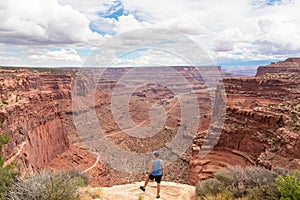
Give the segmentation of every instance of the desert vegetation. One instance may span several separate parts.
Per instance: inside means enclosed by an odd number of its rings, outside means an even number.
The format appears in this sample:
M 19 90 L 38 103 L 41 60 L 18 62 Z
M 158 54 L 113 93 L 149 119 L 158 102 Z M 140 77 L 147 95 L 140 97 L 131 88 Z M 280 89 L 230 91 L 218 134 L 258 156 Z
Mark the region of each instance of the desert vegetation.
M 71 170 L 67 171 L 55 171 L 57 172 L 43 171 L 38 173 L 34 173 L 27 175 L 24 177 L 17 177 L 16 181 L 14 182 L 7 195 L 9 199 L 21 200 L 24 199 L 39 199 L 43 200 L 58 199 L 64 199 L 68 200 L 75 199 L 79 199 L 78 187 L 87 185 L 87 179 L 75 170 Z
M 214 177 L 198 183 L 196 187 L 196 191 L 199 200 L 210 200 L 214 199 L 221 200 L 262 200 L 260 199 L 269 200 L 300 200 L 300 177 L 298 171 L 290 171 L 278 168 L 273 170 L 269 170 L 262 167 L 251 167 L 244 169 L 240 167 L 236 167 L 231 169 L 227 168 L 216 172 Z
M 1 153 L 2 146 L 8 143 L 10 139 L 9 137 L 3 134 L 0 134 L 0 200 L 5 199 L 12 186 L 16 180 L 18 173 L 15 167 L 14 163 L 8 164 L 9 165 L 4 165 L 4 160 Z
M 78 188 L 87 185 L 88 181 L 87 177 L 80 172 L 76 170 L 72 169 L 67 171 L 58 171 L 54 172 L 48 171 L 42 171 L 38 173 L 31 173 L 21 177 L 17 165 L 13 163 L 5 165 L 1 153 L 0 155 L 0 199 L 3 200 L 7 199 L 22 200 L 26 199 L 47 200 L 62 199 L 67 200 L 80 199 L 80 194 Z M 0 151 L 2 148 L 2 146 L 8 143 L 10 139 L 9 137 L 3 134 L 0 134 Z

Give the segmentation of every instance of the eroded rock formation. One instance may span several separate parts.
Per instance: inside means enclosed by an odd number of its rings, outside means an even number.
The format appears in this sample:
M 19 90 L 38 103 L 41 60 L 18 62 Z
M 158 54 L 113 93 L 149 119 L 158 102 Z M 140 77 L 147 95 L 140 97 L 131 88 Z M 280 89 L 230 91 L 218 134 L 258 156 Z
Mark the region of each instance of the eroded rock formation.
M 260 76 L 269 73 L 299 73 L 300 71 L 300 58 L 289 58 L 284 61 L 274 62 L 266 66 L 261 66 L 257 69 L 257 73 L 256 76 Z
M 266 74 L 262 76 L 238 79 L 224 79 L 224 84 L 226 91 L 227 100 L 226 117 L 218 143 L 205 157 L 200 157 L 202 149 L 202 144 L 208 132 L 200 132 L 194 137 L 193 156 L 190 162 L 190 174 L 189 183 L 194 185 L 199 181 L 212 176 L 219 169 L 236 165 L 245 166 L 257 165 L 264 166 L 268 168 L 282 167 L 292 169 L 300 169 L 299 161 L 300 157 L 300 79 L 300 72 L 296 73 L 291 71 L 299 60 L 291 59 L 287 59 L 284 63 L 284 67 L 288 68 L 287 70 L 283 69 L 283 65 L 280 61 L 281 70 L 273 70 L 274 63 L 264 68 L 259 69 L 258 74 Z
M 67 149 L 69 144 L 64 125 L 63 112 L 62 108 L 64 103 L 70 103 L 63 100 L 70 100 L 71 77 L 69 75 L 55 74 L 43 74 L 36 72 L 25 70 L 1 70 L 0 76 L 1 106 L 0 116 L 1 124 L 1 132 L 10 136 L 11 140 L 8 145 L 4 148 L 4 155 L 10 163 L 14 159 L 16 159 L 24 171 L 31 170 L 36 171 L 43 168 L 45 164 Z

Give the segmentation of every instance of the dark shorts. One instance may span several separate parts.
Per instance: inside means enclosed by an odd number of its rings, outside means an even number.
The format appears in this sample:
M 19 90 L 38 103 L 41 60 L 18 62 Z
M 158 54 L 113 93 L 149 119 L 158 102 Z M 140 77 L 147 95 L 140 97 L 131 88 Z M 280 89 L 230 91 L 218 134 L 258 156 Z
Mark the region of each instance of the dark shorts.
M 156 182 L 159 183 L 161 182 L 162 176 L 162 175 L 157 176 L 153 176 L 151 173 L 149 176 L 150 181 L 151 180 L 155 179 Z

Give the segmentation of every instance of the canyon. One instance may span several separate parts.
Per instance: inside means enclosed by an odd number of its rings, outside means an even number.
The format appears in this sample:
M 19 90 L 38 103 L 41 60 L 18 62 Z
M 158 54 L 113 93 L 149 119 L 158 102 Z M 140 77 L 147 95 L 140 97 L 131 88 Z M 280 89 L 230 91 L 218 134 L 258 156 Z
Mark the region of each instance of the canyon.
M 93 186 L 110 186 L 144 180 L 144 171 L 123 171 L 105 162 L 104 150 L 113 152 L 116 148 L 124 152 L 133 152 L 140 155 L 168 147 L 168 152 L 176 158 L 168 163 L 164 180 L 194 185 L 199 181 L 212 176 L 218 170 L 225 167 L 242 166 L 264 166 L 270 169 L 278 167 L 293 169 L 300 169 L 300 62 L 298 57 L 289 59 L 258 68 L 256 77 L 242 77 L 222 72 L 220 66 L 210 73 L 208 68 L 201 68 L 205 71 L 206 78 L 194 67 L 173 67 L 161 69 L 145 68 L 139 71 L 131 68 L 85 69 L 68 68 L 55 69 L 0 68 L 0 92 L 1 100 L 0 115 L 1 133 L 9 135 L 11 139 L 2 152 L 7 163 L 16 162 L 20 167 L 22 174 L 32 171 L 39 171 L 45 169 L 55 170 L 75 168 L 88 175 Z M 177 144 L 171 146 L 183 129 L 183 140 L 187 140 L 187 145 L 177 154 Z M 218 123 L 212 113 L 225 109 L 220 113 L 225 121 Z M 99 145 L 104 139 L 111 143 L 106 147 Z M 116 158 L 125 167 L 124 158 Z M 96 120 L 90 117 L 91 111 L 95 112 Z M 211 138 L 217 139 L 215 144 L 209 143 Z M 99 138 L 98 126 L 103 130 Z M 185 114 L 193 116 L 191 120 Z M 128 163 L 129 169 L 135 169 Z M 124 106 L 129 110 L 121 110 Z M 147 133 L 151 134 L 143 137 Z
M 243 167 L 252 166 L 263 166 L 269 169 L 279 168 L 300 169 L 300 165 L 299 161 L 300 155 L 300 122 L 300 67 L 298 58 L 289 58 L 289 59 L 258 68 L 256 77 L 240 78 L 228 78 L 223 80 L 226 93 L 226 115 L 224 125 L 219 136 L 218 142 L 209 153 L 204 157 L 199 157 L 201 150 L 202 144 L 209 131 L 199 132 L 194 137 L 193 152 L 193 156 L 190 161 L 189 183 L 194 185 L 199 181 L 213 176 L 216 171 L 225 167 L 232 167 L 238 165 Z

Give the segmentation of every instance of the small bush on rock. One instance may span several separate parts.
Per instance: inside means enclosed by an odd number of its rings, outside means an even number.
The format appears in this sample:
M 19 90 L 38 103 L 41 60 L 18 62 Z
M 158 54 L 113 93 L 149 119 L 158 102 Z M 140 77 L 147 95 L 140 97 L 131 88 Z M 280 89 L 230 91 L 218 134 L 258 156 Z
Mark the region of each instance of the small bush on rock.
M 214 195 L 214 196 L 220 193 L 224 190 L 224 185 L 218 180 L 214 178 L 210 179 L 209 179 L 202 181 L 199 182 L 196 187 L 196 192 L 198 196 L 200 199 L 204 199 L 209 195 Z
M 238 167 L 223 169 L 215 173 L 214 178 L 205 180 L 206 181 L 200 181 L 196 187 L 196 191 L 199 199 L 241 199 L 262 200 L 260 199 L 269 200 L 300 200 L 300 192 L 299 173 L 287 174 L 287 170 L 278 168 L 273 170 L 269 170 L 265 168 L 259 167 L 250 167 L 245 169 Z M 227 192 L 225 196 L 225 191 L 229 192 Z
M 214 178 L 215 178 L 221 182 L 225 184 L 224 185 L 228 186 L 232 185 L 234 180 L 233 175 L 233 173 L 228 169 L 224 169 L 217 171 L 215 174 Z
M 18 174 L 18 172 L 16 169 L 14 164 L 9 164 L 5 166 L 4 165 L 4 160 L 2 157 L 1 152 L 0 155 L 0 199 L 5 199 L 7 198 L 7 194 L 11 187 L 15 181 Z M 3 145 L 7 144 L 8 143 L 10 139 L 9 136 L 4 135 L 0 133 L 0 152 L 1 150 Z
M 250 187 L 247 191 L 247 195 L 248 199 L 255 200 L 277 200 L 280 198 L 280 194 L 275 185 L 274 182 L 273 182 L 258 186 L 251 188 Z
M 286 176 L 280 176 L 274 180 L 276 181 L 276 186 L 279 191 L 281 195 L 281 196 L 280 200 L 299 200 L 300 198 L 300 180 L 299 173 L 297 172 L 293 172 L 295 173 L 284 175 Z
M 78 172 L 78 176 L 72 171 L 61 171 L 55 172 L 44 171 L 35 174 L 31 174 L 23 178 L 19 177 L 16 183 L 14 183 L 9 193 L 10 198 L 16 200 L 31 199 L 46 200 L 50 200 L 61 199 L 68 200 L 79 199 L 77 191 L 78 187 L 84 182 Z
M 233 193 L 229 191 L 223 191 L 215 195 L 207 195 L 205 198 L 205 200 L 232 200 L 233 198 Z

